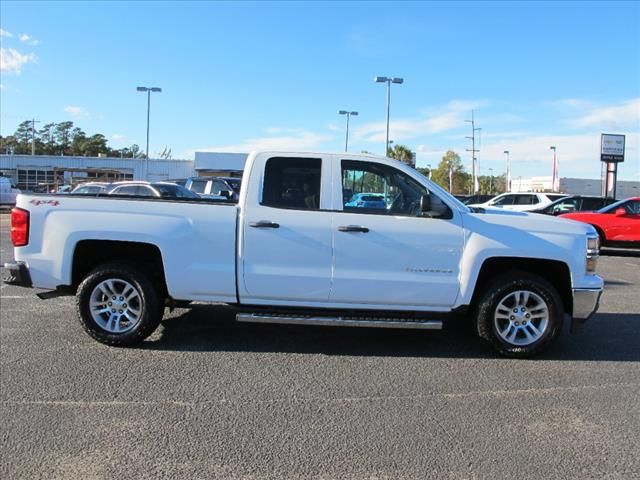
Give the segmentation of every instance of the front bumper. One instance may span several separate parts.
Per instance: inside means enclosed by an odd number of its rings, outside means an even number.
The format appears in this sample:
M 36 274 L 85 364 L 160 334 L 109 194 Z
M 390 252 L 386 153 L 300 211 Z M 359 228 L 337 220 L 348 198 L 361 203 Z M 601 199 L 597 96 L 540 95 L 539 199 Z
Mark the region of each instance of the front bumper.
M 587 320 L 597 311 L 603 290 L 601 287 L 596 289 L 573 289 L 573 313 L 571 325 L 571 332 L 576 333 L 580 331 Z
M 586 321 L 595 313 L 599 306 L 599 301 L 603 291 L 602 289 L 573 289 L 573 318 Z
M 30 276 L 29 271 L 25 263 L 21 262 L 13 262 L 9 263 L 5 263 L 4 266 L 8 271 L 8 275 L 3 279 L 6 284 L 10 285 L 14 285 L 31 288 L 32 286 L 32 281 Z

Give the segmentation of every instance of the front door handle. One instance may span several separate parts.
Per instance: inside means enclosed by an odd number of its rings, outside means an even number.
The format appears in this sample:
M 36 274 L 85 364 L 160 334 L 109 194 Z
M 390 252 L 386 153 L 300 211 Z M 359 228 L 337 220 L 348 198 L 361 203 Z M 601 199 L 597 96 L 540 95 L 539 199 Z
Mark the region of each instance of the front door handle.
M 353 225 L 348 225 L 346 226 L 340 226 L 339 225 L 338 230 L 342 232 L 354 232 L 367 233 L 369 232 L 369 228 L 363 226 Z
M 248 223 L 250 227 L 259 228 L 279 228 L 280 226 L 279 224 L 271 221 L 261 220 L 262 221 Z

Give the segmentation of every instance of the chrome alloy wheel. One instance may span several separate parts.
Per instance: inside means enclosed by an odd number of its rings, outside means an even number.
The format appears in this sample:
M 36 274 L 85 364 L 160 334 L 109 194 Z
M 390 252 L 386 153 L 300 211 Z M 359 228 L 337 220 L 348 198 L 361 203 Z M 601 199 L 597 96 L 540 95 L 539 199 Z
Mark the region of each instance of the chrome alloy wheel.
M 502 339 L 510 344 L 518 346 L 527 346 L 540 339 L 545 332 L 549 324 L 549 310 L 545 301 L 536 293 L 526 290 L 520 290 L 509 293 L 500 300 L 494 312 L 494 323 L 497 333 Z
M 128 282 L 117 278 L 103 280 L 92 291 L 89 304 L 91 315 L 96 324 L 109 333 L 119 334 L 127 332 L 134 328 L 140 322 L 144 305 L 141 294 L 138 289 Z

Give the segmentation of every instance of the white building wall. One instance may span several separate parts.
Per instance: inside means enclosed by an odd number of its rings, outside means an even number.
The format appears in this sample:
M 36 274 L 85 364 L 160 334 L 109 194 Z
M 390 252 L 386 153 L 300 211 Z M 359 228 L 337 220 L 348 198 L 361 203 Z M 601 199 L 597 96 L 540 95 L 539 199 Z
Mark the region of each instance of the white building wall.
M 560 179 L 560 192 L 569 194 L 592 195 L 598 196 L 601 195 L 602 184 L 600 179 L 591 179 L 571 178 L 565 177 Z M 512 180 L 512 192 L 528 192 L 532 191 L 541 192 L 552 190 L 552 176 L 543 176 L 541 177 L 517 177 Z M 640 181 L 624 181 L 618 180 L 616 187 L 616 197 L 619 199 L 635 196 L 640 196 Z
M 18 169 L 40 169 L 49 170 L 55 168 L 78 168 L 83 169 L 92 168 L 120 170 L 124 173 L 132 173 L 134 180 L 144 180 L 146 160 L 142 159 L 103 157 L 86 157 L 31 155 L 10 155 L 2 154 L 0 158 L 0 172 L 17 182 L 16 173 Z M 195 173 L 193 160 L 177 160 L 149 159 L 149 180 L 156 181 L 193 176 Z

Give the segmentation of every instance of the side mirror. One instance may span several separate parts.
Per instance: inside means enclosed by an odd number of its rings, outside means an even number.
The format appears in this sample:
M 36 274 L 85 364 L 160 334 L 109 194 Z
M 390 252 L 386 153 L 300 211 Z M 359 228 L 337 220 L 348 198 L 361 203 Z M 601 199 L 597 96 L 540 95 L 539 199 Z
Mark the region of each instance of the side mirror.
M 622 208 L 617 208 L 615 211 L 615 216 L 617 217 L 621 217 L 625 216 L 627 212 L 626 211 L 625 209 L 621 207 Z
M 421 213 L 423 213 L 431 211 L 431 199 L 429 195 L 422 195 L 420 201 L 420 209 Z
M 221 196 L 227 199 L 231 199 L 233 196 L 233 192 L 226 190 L 221 190 L 219 194 Z

